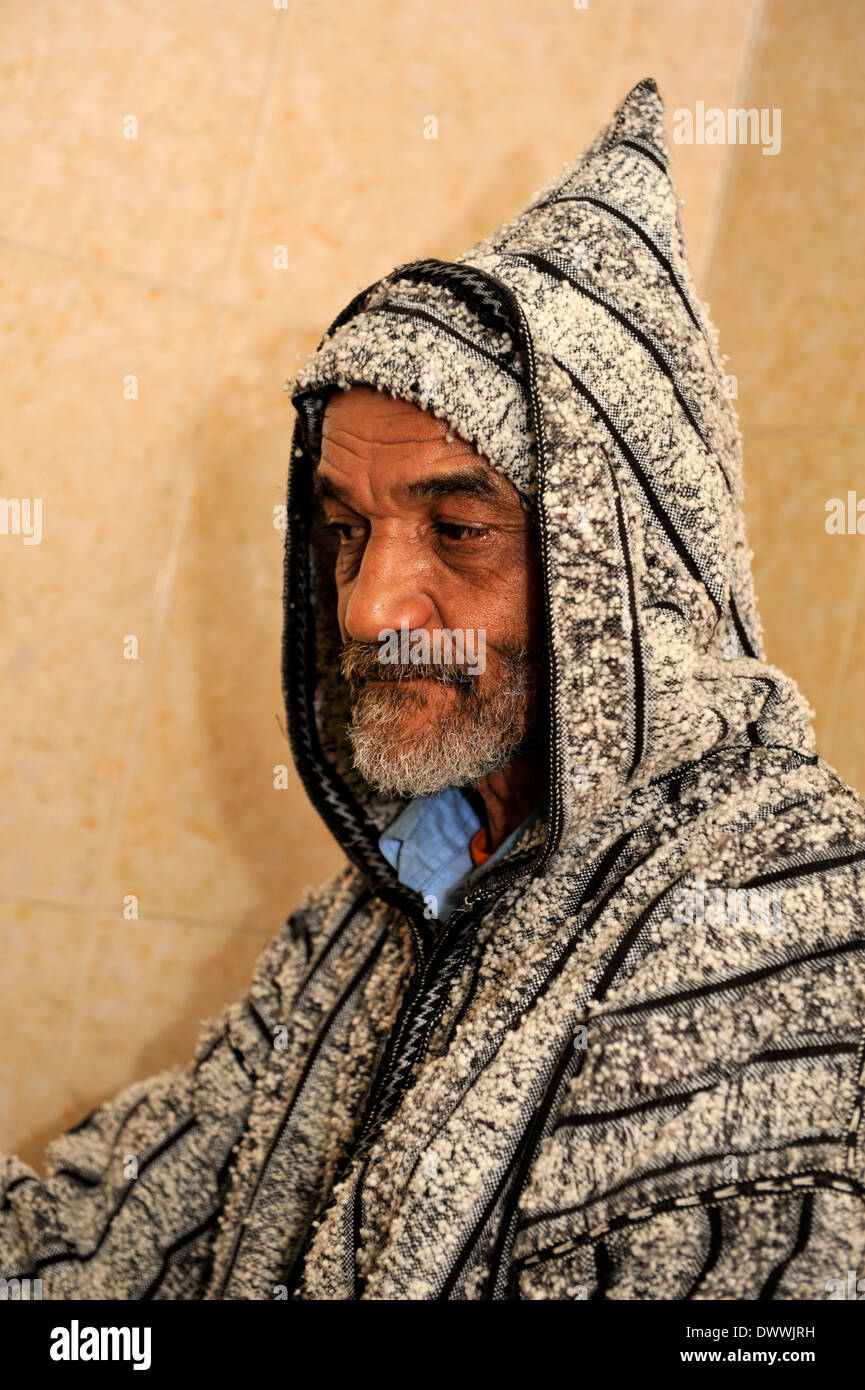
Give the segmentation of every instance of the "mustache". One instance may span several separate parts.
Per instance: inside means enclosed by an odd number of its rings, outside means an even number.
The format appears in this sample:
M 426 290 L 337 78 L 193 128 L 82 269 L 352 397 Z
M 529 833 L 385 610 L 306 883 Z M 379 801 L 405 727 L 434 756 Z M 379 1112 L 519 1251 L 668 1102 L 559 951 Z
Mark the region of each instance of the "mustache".
M 353 686 L 360 685 L 365 679 L 386 679 L 395 683 L 401 683 L 424 679 L 465 691 L 475 691 L 479 677 L 463 669 L 459 664 L 428 662 L 401 663 L 390 660 L 383 662 L 380 658 L 382 646 L 376 643 L 366 643 L 351 639 L 343 644 L 340 653 L 340 668 L 342 676 Z

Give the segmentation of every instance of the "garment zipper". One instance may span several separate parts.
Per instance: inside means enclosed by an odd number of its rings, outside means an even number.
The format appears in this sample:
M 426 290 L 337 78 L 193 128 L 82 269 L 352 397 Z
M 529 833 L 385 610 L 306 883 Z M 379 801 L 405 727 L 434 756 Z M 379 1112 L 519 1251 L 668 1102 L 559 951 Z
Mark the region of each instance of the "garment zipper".
M 331 1190 L 353 1164 L 364 1158 L 412 1081 L 414 1065 L 421 1057 L 439 1013 L 428 1017 L 422 1030 L 411 1040 L 410 1035 L 436 982 L 441 990 L 450 981 L 439 966 L 459 931 L 482 917 L 483 906 L 525 875 L 526 865 L 495 873 L 487 884 L 470 891 L 450 915 L 427 956 L 422 944 L 430 929 L 418 910 L 402 909 L 409 921 L 418 963 L 416 983 L 410 984 L 392 1037 L 385 1049 L 384 1060 L 372 1082 L 363 1119 L 357 1137 L 339 1163 Z M 509 306 L 523 344 L 527 363 L 526 386 L 538 465 L 538 528 L 545 595 L 549 724 L 548 777 L 550 814 L 546 841 L 533 869 L 541 870 L 559 844 L 563 818 L 561 792 L 562 782 L 557 713 L 558 666 L 552 635 L 550 542 L 543 511 L 546 471 L 546 447 L 537 380 L 534 340 L 523 307 L 510 287 L 490 273 L 472 265 L 472 272 L 490 284 Z M 302 1282 L 305 1258 L 313 1233 L 313 1222 L 318 1223 L 330 1204 L 326 1203 L 314 1212 L 289 1274 L 290 1298 Z M 345 1272 L 355 1279 L 355 1250 L 350 1252 L 351 1269 Z M 441 268 L 448 263 L 435 262 Z
M 373 1082 L 365 1116 L 356 1142 L 341 1164 L 342 1173 L 366 1152 L 410 1085 L 414 1063 L 419 1060 L 437 1016 L 429 1017 L 423 1030 L 404 1053 L 400 1051 L 428 997 L 431 987 L 441 973 L 436 968 L 459 931 L 481 916 L 484 905 L 526 874 L 524 865 L 496 875 L 488 885 L 470 891 L 449 918 L 422 967 L 416 985 L 410 987 L 401 1021 L 382 1070 Z M 523 308 L 513 291 L 496 277 L 472 267 L 504 295 L 519 326 L 527 361 L 527 388 L 538 463 L 538 525 L 545 590 L 545 613 L 547 617 L 549 753 L 550 818 L 546 842 L 534 870 L 541 869 L 559 843 L 562 820 L 561 789 L 562 781 L 558 737 L 557 701 L 558 673 L 556 653 L 552 641 L 550 544 L 542 506 L 546 469 L 546 450 L 537 381 L 534 342 Z

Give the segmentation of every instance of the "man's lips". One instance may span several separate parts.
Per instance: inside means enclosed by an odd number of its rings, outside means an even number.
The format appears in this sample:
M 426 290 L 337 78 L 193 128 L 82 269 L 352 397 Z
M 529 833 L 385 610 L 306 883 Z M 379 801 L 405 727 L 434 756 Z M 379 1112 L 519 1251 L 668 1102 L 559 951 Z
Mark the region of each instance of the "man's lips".
M 395 686 L 406 686 L 421 683 L 431 683 L 444 688 L 451 688 L 456 686 L 457 682 L 430 675 L 395 676 L 375 675 L 370 674 L 360 678 L 363 683 L 372 684 L 387 684 Z
M 402 676 L 380 676 L 368 675 L 362 678 L 367 682 L 372 683 L 385 683 L 397 685 L 404 685 L 424 681 L 424 682 L 436 679 L 429 676 L 414 676 L 410 677 Z

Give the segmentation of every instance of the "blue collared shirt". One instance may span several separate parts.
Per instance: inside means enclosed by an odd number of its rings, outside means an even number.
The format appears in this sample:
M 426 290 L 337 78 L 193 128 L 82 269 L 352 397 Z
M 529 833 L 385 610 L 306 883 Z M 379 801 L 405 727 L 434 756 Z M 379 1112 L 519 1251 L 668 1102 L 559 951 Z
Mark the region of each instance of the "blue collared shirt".
M 510 835 L 485 863 L 475 867 L 468 843 L 483 823 L 461 789 L 454 787 L 432 796 L 420 797 L 411 800 L 379 838 L 379 846 L 386 859 L 396 870 L 399 881 L 423 895 L 433 917 L 444 920 L 473 883 L 499 862 L 528 824 L 538 814 L 537 809 Z

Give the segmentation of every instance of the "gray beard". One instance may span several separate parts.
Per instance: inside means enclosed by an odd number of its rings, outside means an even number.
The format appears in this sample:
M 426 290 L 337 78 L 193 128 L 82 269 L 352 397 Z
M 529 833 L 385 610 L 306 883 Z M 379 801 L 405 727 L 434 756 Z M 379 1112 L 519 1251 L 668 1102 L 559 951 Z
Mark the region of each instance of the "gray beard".
M 469 690 L 454 687 L 456 698 L 453 709 L 435 717 L 428 727 L 413 734 L 409 742 L 399 735 L 404 712 L 427 707 L 427 688 L 409 679 L 395 688 L 374 686 L 361 689 L 354 702 L 348 732 L 356 769 L 382 795 L 392 797 L 434 795 L 448 788 L 470 785 L 513 759 L 528 733 L 532 683 L 530 666 L 524 653 L 505 654 L 497 683 L 489 692 L 482 692 L 476 680 Z

